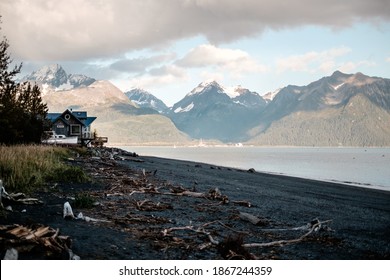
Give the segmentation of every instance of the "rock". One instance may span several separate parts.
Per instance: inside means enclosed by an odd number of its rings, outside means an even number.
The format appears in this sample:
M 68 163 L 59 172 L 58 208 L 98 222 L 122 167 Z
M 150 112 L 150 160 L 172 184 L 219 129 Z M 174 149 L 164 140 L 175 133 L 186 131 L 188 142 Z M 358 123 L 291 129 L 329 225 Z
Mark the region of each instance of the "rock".
M 14 248 L 12 248 L 7 250 L 3 259 L 4 260 L 18 260 L 18 251 Z
M 73 219 L 75 218 L 70 204 L 69 202 L 65 202 L 64 204 L 63 213 L 63 218 L 66 219 Z
M 246 172 L 251 173 L 255 173 L 256 172 L 254 168 L 251 168 Z

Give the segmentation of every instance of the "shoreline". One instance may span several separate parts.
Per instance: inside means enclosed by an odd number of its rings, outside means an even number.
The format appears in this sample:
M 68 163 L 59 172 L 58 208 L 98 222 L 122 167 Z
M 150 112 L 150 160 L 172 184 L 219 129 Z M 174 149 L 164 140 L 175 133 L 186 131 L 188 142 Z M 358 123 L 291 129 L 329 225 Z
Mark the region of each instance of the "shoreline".
M 58 230 L 72 240 L 72 251 L 83 259 L 115 259 L 119 260 L 136 259 L 162 260 L 167 259 L 294 259 L 298 260 L 311 259 L 325 260 L 338 259 L 390 259 L 390 192 L 292 177 L 248 171 L 195 162 L 153 157 L 118 154 L 112 160 L 113 148 L 103 148 L 99 156 L 75 158 L 68 163 L 81 167 L 93 178 L 94 182 L 85 184 L 59 184 L 49 190 L 36 194 L 44 205 L 15 205 L 12 212 L 0 218 L 0 224 L 46 225 Z M 62 218 L 62 207 L 65 201 L 70 201 L 76 216 L 79 211 L 99 222 L 89 222 L 77 219 L 67 220 Z M 80 193 L 95 198 L 97 203 L 93 208 L 85 209 L 75 207 L 72 199 Z M 298 238 L 298 242 L 242 250 L 241 244 L 268 243 L 283 240 L 293 240 Z M 306 238 L 299 239 L 306 232 L 308 224 L 317 221 L 331 221 Z M 258 221 L 254 225 L 241 217 L 254 216 Z M 28 259 L 33 259 L 37 256 L 23 255 Z M 232 246 L 226 251 L 226 246 Z
M 219 165 L 226 168 L 232 168 L 246 170 L 253 167 L 257 172 L 305 179 L 334 183 L 345 185 L 371 189 L 376 189 L 386 191 L 390 191 L 390 184 L 386 185 L 380 184 L 384 179 L 379 180 L 373 179 L 373 175 L 366 180 L 361 182 L 356 180 L 358 178 L 352 179 L 341 176 L 333 171 L 327 177 L 319 177 L 318 171 L 314 170 L 315 174 L 312 176 L 307 176 L 299 170 L 296 170 L 290 173 L 285 170 L 286 166 L 281 166 L 282 171 L 276 170 L 269 170 L 271 169 L 275 169 L 275 166 L 263 166 L 263 170 L 257 166 L 255 162 L 252 162 L 253 166 L 252 165 L 237 160 L 234 164 L 237 166 L 221 163 L 221 160 L 216 160 L 212 158 L 204 159 L 200 158 L 192 152 L 190 152 L 188 157 L 177 156 L 173 147 L 172 148 L 172 153 L 165 150 L 171 147 L 153 146 L 149 147 L 145 146 L 118 146 L 118 148 L 128 150 L 133 150 L 144 156 L 154 156 L 168 159 L 177 160 L 191 161 L 199 163 Z M 366 148 L 368 147 L 277 147 L 277 149 L 307 149 L 315 151 L 317 149 L 352 149 L 364 149 L 365 151 L 368 149 L 385 149 L 387 148 L 375 147 Z M 233 151 L 240 151 L 242 147 L 227 146 L 223 147 L 176 147 L 181 150 L 181 149 L 198 151 L 207 151 L 208 148 L 226 148 L 233 149 Z M 232 157 L 227 157 L 228 162 L 232 163 Z M 276 147 L 254 147 L 257 148 L 262 148 L 267 149 Z M 153 149 L 149 152 L 144 151 L 149 148 Z M 159 150 L 155 151 L 154 149 L 164 149 L 161 151 Z M 214 153 L 217 157 L 222 155 Z M 196 156 L 192 159 L 190 159 L 191 156 Z M 276 152 L 276 157 L 278 157 L 278 152 Z M 183 154 L 187 154 L 186 150 Z M 365 164 L 365 161 L 360 164 Z M 334 173 L 332 178 L 332 173 Z
M 350 187 L 358 189 L 386 192 L 386 193 L 390 191 L 389 187 L 372 185 L 366 183 L 362 183 L 345 181 L 340 181 L 333 179 L 320 179 L 293 175 L 289 174 L 274 172 L 261 171 L 249 168 L 253 170 L 229 166 L 220 165 L 206 162 L 199 161 L 195 161 L 183 159 L 178 159 L 165 157 L 144 155 L 137 155 L 141 158 L 146 159 L 150 159 L 152 163 L 154 160 L 172 162 L 178 162 L 186 166 L 193 165 L 197 167 L 205 165 L 211 169 L 223 169 L 236 172 L 243 173 L 252 173 L 260 175 L 269 176 L 277 178 L 284 178 L 288 180 L 294 180 L 312 182 L 315 184 L 327 185 L 337 187 Z
M 159 167 L 157 174 L 161 175 L 164 180 L 173 180 L 187 186 L 195 182 L 198 187 L 203 184 L 206 189 L 217 186 L 230 197 L 240 200 L 250 199 L 257 206 L 253 209 L 262 216 L 273 220 L 277 220 L 283 224 L 297 225 L 304 222 L 303 216 L 309 219 L 317 217 L 323 219 L 333 219 L 334 230 L 343 238 L 350 239 L 352 243 L 359 242 L 370 243 L 376 234 L 384 241 L 377 249 L 386 255 L 390 256 L 390 205 L 390 192 L 383 190 L 330 182 L 258 172 L 249 172 L 244 170 L 189 161 L 146 156 L 142 156 L 144 166 L 148 166 L 148 161 L 151 169 Z M 130 163 L 135 168 L 137 164 Z
M 289 175 L 289 174 L 278 173 L 274 172 L 257 171 L 255 172 L 278 176 L 282 176 L 300 179 L 307 180 L 316 181 L 326 183 L 332 183 L 343 186 L 351 186 L 355 187 L 368 189 L 379 190 L 383 191 L 390 192 L 390 187 L 383 186 L 373 185 L 366 183 L 351 182 L 345 181 L 341 181 L 333 179 L 327 179 L 329 180 L 323 179 L 319 179 L 307 177 Z

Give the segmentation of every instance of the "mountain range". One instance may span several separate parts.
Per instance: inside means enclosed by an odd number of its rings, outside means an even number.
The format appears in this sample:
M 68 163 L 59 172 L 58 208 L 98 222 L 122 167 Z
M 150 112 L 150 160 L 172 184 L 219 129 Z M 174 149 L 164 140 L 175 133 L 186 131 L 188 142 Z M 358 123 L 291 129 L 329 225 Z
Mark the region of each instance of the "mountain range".
M 58 64 L 42 68 L 25 77 L 25 80 L 36 81 L 44 90 L 44 100 L 48 105 L 50 111 L 62 111 L 69 107 L 79 110 L 87 110 L 89 114 L 97 116 L 98 120 L 94 123 L 99 133 L 109 137 L 112 143 L 161 144 L 190 144 L 192 139 L 215 140 L 226 143 L 240 142 L 255 145 L 348 146 L 390 146 L 390 79 L 367 76 L 361 73 L 347 74 L 336 71 L 330 76 L 324 77 L 305 86 L 289 85 L 262 96 L 256 92 L 242 87 L 226 88 L 214 81 L 201 83 L 170 108 L 152 94 L 141 89 L 133 89 L 124 93 L 107 81 L 97 81 L 83 75 L 69 75 Z
M 390 80 L 385 78 L 367 76 L 361 73 L 347 74 L 337 71 L 330 76 L 324 77 L 305 86 L 299 86 L 289 85 L 261 96 L 255 92 L 239 87 L 233 90 L 225 88 L 215 82 L 201 83 L 165 113 L 169 116 L 178 128 L 194 138 L 217 139 L 223 142 L 243 142 L 254 145 L 288 145 L 311 146 L 390 146 Z
M 322 78 L 305 86 L 289 86 L 282 88 L 261 114 L 258 124 L 249 133 L 250 143 L 258 145 L 294 145 L 317 146 L 390 146 L 390 79 L 367 76 L 361 73 L 351 74 L 346 74 L 336 71 L 331 76 Z
M 39 70 L 28 76 L 25 80 L 33 81 L 41 86 L 44 92 L 43 97 L 43 101 L 47 103 L 50 112 L 63 112 L 68 108 L 81 111 L 87 111 L 89 116 L 94 116 L 98 118 L 93 124 L 93 128 L 97 130 L 98 135 L 103 136 L 108 136 L 110 144 L 123 144 L 142 145 L 146 143 L 157 145 L 164 145 L 179 142 L 184 144 L 190 141 L 189 137 L 177 129 L 170 119 L 160 114 L 156 111 L 145 108 L 141 108 L 134 103 L 120 90 L 108 81 L 94 81 L 89 83 L 92 79 L 87 77 L 83 80 L 87 83 L 73 84 L 71 88 L 68 88 L 72 74 L 68 75 L 63 68 L 56 65 L 52 65 Z
M 236 89 L 231 93 L 214 81 L 209 83 L 201 83 L 181 100 L 174 105 L 167 114 L 172 120 L 178 128 L 194 138 L 217 139 L 223 142 L 236 142 L 245 141 L 245 135 L 246 131 L 255 125 L 254 121 L 258 118 L 261 111 L 265 108 L 266 104 L 265 100 L 257 93 L 241 88 Z
M 34 72 L 22 78 L 22 81 L 29 81 L 34 82 L 42 86 L 45 90 L 48 88 L 56 90 L 66 90 L 79 87 L 88 86 L 95 82 L 96 80 L 81 74 L 67 74 L 61 65 L 55 64 L 45 66 Z

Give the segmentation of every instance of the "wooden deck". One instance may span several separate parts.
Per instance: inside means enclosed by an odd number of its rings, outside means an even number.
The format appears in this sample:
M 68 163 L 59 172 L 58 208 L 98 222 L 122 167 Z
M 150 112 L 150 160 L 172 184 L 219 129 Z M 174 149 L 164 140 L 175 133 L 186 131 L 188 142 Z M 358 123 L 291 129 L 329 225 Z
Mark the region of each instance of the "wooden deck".
M 103 143 L 107 143 L 108 141 L 108 137 L 97 137 L 91 141 L 91 145 L 97 147 L 97 146 L 101 147 L 105 144 Z

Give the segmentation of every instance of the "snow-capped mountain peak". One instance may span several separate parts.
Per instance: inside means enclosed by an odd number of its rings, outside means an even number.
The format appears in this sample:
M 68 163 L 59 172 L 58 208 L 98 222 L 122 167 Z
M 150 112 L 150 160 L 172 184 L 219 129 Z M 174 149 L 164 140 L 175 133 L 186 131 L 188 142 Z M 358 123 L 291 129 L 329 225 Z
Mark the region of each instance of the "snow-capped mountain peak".
M 199 94 L 200 94 L 209 90 L 213 88 L 216 88 L 218 92 L 223 93 L 224 93 L 224 89 L 218 82 L 214 81 L 207 81 L 201 83 L 188 94 L 188 96 Z
M 45 92 L 51 89 L 55 91 L 63 90 L 67 90 L 75 88 L 82 86 L 88 86 L 97 80 L 80 74 L 67 74 L 61 65 L 57 64 L 50 64 L 42 67 L 31 74 L 24 77 L 21 81 L 31 81 L 41 85 Z
M 166 111 L 169 108 L 164 104 L 165 103 L 147 91 L 143 89 L 138 88 L 134 88 L 124 93 L 127 97 L 141 108 L 150 108 L 157 111 L 161 113 Z
M 38 70 L 33 72 L 32 74 L 25 77 L 22 79 L 25 80 L 34 81 L 42 84 L 46 84 L 51 85 L 55 87 L 58 87 L 68 82 L 68 76 L 67 74 L 61 66 L 57 64 L 51 64 L 53 65 L 48 65 L 44 66 Z

